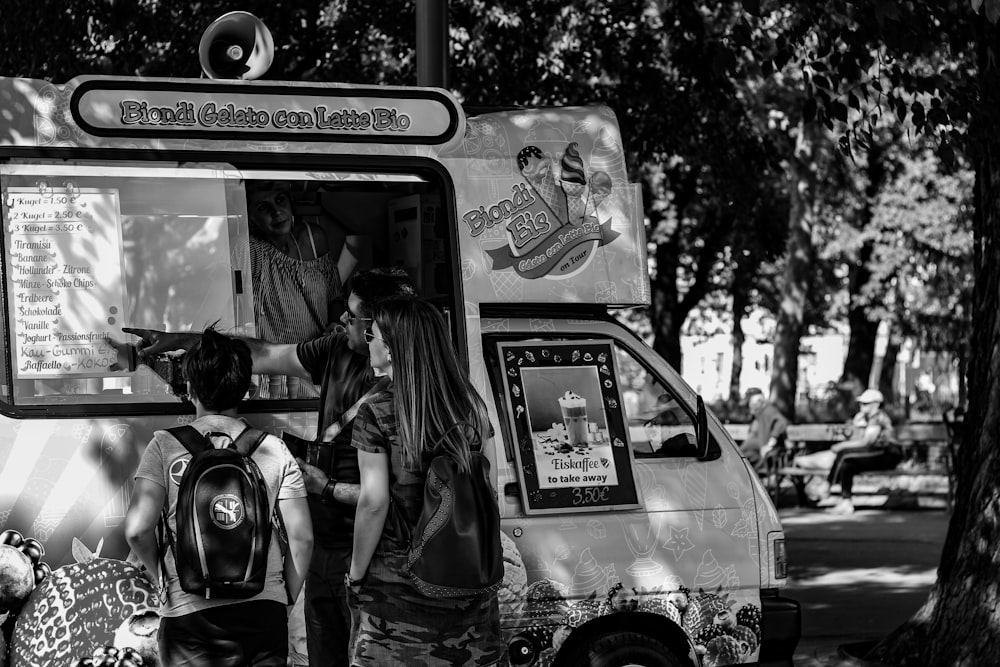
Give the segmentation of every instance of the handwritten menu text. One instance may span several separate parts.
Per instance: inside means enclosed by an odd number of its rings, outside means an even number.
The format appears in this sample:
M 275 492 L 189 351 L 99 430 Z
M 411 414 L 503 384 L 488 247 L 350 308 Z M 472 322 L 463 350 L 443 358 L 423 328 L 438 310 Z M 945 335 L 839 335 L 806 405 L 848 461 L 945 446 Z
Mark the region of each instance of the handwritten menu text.
M 18 378 L 47 378 L 76 375 L 89 376 L 111 374 L 110 365 L 115 361 L 115 350 L 105 342 L 107 337 L 121 338 L 125 301 L 125 285 L 121 270 L 122 244 L 118 191 L 114 189 L 77 188 L 71 181 L 60 187 L 51 187 L 41 180 L 36 187 L 10 187 L 5 194 L 4 219 L 9 261 L 8 276 L 15 358 L 15 371 Z

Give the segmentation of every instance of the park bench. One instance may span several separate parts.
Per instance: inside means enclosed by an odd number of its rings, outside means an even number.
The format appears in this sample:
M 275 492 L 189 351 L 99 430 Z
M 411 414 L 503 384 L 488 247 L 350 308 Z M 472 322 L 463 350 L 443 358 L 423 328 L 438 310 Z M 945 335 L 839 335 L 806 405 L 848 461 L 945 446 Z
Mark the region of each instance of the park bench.
M 954 452 L 958 436 L 955 422 L 937 422 L 916 422 L 898 425 L 894 428 L 897 442 L 903 450 L 903 460 L 895 469 L 886 471 L 869 471 L 860 473 L 855 479 L 855 493 L 860 493 L 865 487 L 865 478 L 890 482 L 892 478 L 910 478 L 909 490 L 919 494 L 939 494 L 942 485 L 937 480 L 944 479 L 944 494 L 949 510 L 954 496 Z M 827 449 L 833 444 L 850 438 L 856 428 L 844 423 L 789 424 L 786 435 L 786 446 L 783 452 L 760 477 L 776 505 L 783 481 L 792 481 L 800 504 L 810 503 L 805 493 L 805 485 L 809 478 L 820 474 L 815 471 L 795 467 L 792 463 L 796 455 Z M 746 424 L 730 424 L 725 426 L 738 443 L 746 438 L 749 428 Z

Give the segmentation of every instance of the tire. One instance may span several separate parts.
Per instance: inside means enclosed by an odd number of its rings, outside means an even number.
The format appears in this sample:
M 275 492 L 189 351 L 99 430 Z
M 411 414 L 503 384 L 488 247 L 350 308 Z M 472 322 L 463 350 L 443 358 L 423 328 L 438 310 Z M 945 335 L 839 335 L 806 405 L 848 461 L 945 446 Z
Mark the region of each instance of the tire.
M 594 640 L 579 647 L 564 660 L 560 660 L 560 664 L 585 667 L 687 667 L 688 661 L 682 661 L 661 641 L 642 633 L 622 631 L 602 635 Z

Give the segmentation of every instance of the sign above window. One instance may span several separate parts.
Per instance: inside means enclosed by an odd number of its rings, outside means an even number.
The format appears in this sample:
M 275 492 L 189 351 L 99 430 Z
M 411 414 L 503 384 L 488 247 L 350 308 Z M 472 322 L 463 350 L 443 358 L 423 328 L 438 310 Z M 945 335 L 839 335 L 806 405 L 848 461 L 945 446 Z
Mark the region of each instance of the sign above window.
M 297 140 L 421 144 L 444 144 L 454 137 L 460 125 L 460 111 L 452 99 L 437 90 L 363 87 L 298 86 L 269 84 L 205 82 L 155 82 L 138 79 L 98 79 L 87 80 L 74 91 L 71 106 L 73 116 L 81 128 L 93 135 L 158 137 L 286 139 L 293 135 Z

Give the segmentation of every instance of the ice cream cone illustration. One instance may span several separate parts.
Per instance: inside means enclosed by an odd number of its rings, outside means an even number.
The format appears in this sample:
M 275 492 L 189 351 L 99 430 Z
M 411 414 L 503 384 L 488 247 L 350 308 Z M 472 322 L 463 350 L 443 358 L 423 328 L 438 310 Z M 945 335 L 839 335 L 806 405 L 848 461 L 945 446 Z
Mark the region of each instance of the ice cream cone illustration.
M 593 556 L 588 546 L 582 552 L 575 568 L 571 586 L 571 595 L 581 597 L 593 591 L 605 591 L 608 585 L 608 578 L 610 573 L 607 568 L 601 567 Z
M 727 573 L 720 565 L 714 556 L 710 548 L 703 555 L 702 560 L 698 568 L 694 583 L 696 587 L 707 589 L 713 589 L 726 584 L 727 578 Z
M 610 177 L 605 171 L 597 171 L 592 174 L 590 184 L 590 200 L 595 210 L 595 212 L 612 191 L 612 182 Z
M 606 127 L 602 127 L 594 144 L 593 151 L 590 157 L 589 165 L 593 173 L 603 170 L 608 176 L 610 182 L 627 183 L 627 174 L 625 166 L 624 153 L 620 139 Z
M 586 200 L 583 195 L 586 188 L 586 178 L 583 162 L 579 152 L 577 142 L 571 142 L 565 150 L 561 162 L 562 173 L 561 184 L 566 197 L 570 225 L 583 220 L 586 204 Z
M 567 211 L 566 196 L 562 189 L 557 186 L 553 170 L 554 164 L 537 146 L 530 145 L 524 147 L 518 154 L 518 166 L 530 185 L 549 208 L 554 218 L 553 225 L 564 225 L 567 220 Z

